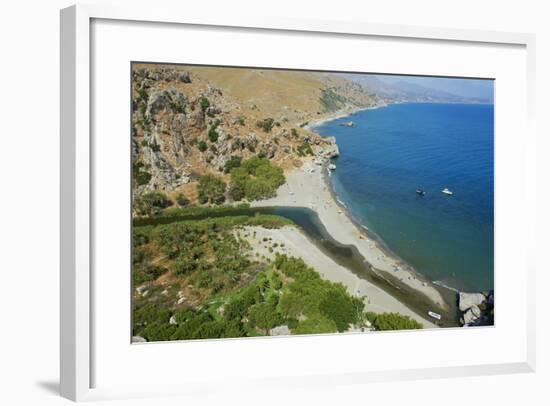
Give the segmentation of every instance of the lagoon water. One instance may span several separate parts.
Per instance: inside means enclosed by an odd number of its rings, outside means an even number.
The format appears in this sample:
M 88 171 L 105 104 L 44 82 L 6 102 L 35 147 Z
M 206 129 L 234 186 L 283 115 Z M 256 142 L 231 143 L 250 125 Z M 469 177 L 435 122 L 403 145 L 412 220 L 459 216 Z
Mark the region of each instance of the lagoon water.
M 324 136 L 336 136 L 341 156 L 334 161 L 337 168 L 330 177 L 336 194 L 355 219 L 377 235 L 387 248 L 412 265 L 421 273 L 431 279 L 460 290 L 479 291 L 493 289 L 493 106 L 478 104 L 450 104 L 404 103 L 371 110 L 363 110 L 351 116 L 330 121 L 316 127 L 315 131 Z M 446 196 L 440 192 L 445 186 L 454 191 L 454 196 Z M 338 125 L 351 120 L 356 126 L 349 127 Z M 419 187 L 427 193 L 420 197 L 415 191 Z

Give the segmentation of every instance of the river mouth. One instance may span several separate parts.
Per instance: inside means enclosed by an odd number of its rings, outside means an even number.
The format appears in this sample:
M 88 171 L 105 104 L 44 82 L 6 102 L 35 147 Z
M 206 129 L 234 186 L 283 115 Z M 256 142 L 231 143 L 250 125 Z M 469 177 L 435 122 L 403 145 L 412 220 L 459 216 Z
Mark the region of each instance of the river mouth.
M 287 218 L 297 225 L 314 244 L 337 263 L 353 272 L 357 276 L 376 285 L 397 299 L 423 318 L 428 319 L 428 311 L 435 311 L 443 316 L 436 324 L 442 327 L 459 327 L 459 315 L 456 303 L 456 294 L 450 290 L 437 286 L 433 286 L 438 290 L 445 301 L 448 308 L 444 309 L 434 304 L 428 297 L 405 284 L 389 273 L 376 269 L 368 263 L 355 246 L 342 244 L 332 237 L 321 222 L 316 212 L 308 208 L 296 207 L 283 207 L 275 206 L 270 207 L 242 208 L 238 207 L 225 209 L 221 211 L 208 211 L 203 213 L 168 216 L 162 216 L 151 218 L 138 218 L 133 220 L 133 227 L 166 224 L 181 221 L 237 216 L 253 216 L 257 214 L 269 214 Z M 437 320 L 430 319 L 433 323 Z

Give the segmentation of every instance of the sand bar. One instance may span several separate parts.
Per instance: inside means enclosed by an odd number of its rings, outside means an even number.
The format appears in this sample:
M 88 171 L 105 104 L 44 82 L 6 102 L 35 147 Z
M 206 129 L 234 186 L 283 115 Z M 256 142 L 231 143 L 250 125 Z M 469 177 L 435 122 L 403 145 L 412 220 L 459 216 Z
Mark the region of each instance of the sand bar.
M 365 310 L 378 313 L 389 312 L 395 312 L 406 315 L 419 322 L 426 328 L 438 327 L 420 316 L 382 289 L 366 280 L 359 277 L 346 268 L 337 263 L 323 252 L 300 230 L 292 226 L 287 226 L 279 229 L 267 229 L 260 227 L 245 227 L 244 231 L 239 232 L 239 236 L 249 242 L 253 251 L 253 256 L 257 253 L 262 257 L 273 259 L 276 253 L 284 254 L 301 258 L 318 272 L 322 278 L 334 282 L 342 283 L 350 294 L 359 297 L 365 297 Z M 266 242 L 265 238 L 272 238 Z

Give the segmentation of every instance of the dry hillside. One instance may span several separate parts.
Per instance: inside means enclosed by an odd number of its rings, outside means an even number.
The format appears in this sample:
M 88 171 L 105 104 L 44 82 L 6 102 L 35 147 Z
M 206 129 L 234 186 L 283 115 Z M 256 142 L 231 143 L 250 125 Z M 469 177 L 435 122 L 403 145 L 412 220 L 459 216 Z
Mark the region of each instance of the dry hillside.
M 376 100 L 361 86 L 345 79 L 324 73 L 236 68 L 203 67 L 179 65 L 134 64 L 132 71 L 133 115 L 132 119 L 133 187 L 135 197 L 149 190 L 163 190 L 170 195 L 182 190 L 191 200 L 195 199 L 194 184 L 199 174 L 214 173 L 227 178 L 224 169 L 226 162 L 235 155 L 246 159 L 255 155 L 265 157 L 286 169 L 299 164 L 304 155 L 330 156 L 338 153 L 333 139 L 324 139 L 303 128 L 310 121 L 343 111 L 374 105 Z

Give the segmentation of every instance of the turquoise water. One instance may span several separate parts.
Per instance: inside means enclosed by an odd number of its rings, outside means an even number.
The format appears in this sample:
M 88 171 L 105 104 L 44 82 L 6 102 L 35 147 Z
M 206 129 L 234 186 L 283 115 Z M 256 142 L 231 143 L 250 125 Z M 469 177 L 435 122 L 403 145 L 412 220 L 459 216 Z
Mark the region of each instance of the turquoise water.
M 460 290 L 479 291 L 493 289 L 493 194 L 493 106 L 478 104 L 449 104 L 405 103 L 372 110 L 364 110 L 351 116 L 331 121 L 315 128 L 323 136 L 336 136 L 341 155 L 333 162 L 338 166 L 330 178 L 337 196 L 347 207 L 354 218 L 376 234 L 389 249 L 415 267 L 418 271 L 432 280 Z M 455 193 L 450 197 L 440 193 L 446 186 Z M 352 120 L 355 127 L 345 127 L 338 124 Z M 415 193 L 417 188 L 423 189 L 427 194 L 421 197 Z

